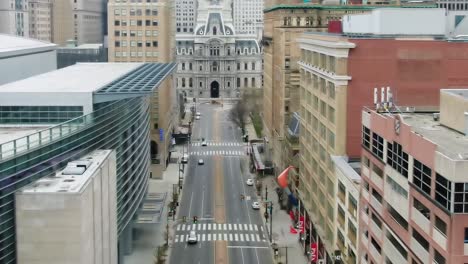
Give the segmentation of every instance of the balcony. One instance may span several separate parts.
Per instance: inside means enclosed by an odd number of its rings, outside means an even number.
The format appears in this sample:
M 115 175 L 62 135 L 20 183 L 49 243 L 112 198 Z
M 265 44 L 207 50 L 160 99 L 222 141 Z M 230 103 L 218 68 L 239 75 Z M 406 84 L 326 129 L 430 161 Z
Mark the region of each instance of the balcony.
M 408 263 L 407 259 L 399 252 L 387 238 L 385 238 L 384 246 L 383 249 L 385 253 L 385 254 L 392 262 L 393 263 Z
M 412 214 L 411 218 L 425 233 L 429 234 L 430 226 L 430 222 L 420 211 L 413 207 L 412 210 Z
M 374 197 L 371 197 L 370 202 L 371 205 L 379 215 L 382 215 L 382 206 L 380 202 Z
M 411 248 L 416 255 L 421 259 L 423 263 L 429 263 L 429 252 L 425 249 L 419 244 L 413 236 L 411 239 Z
M 375 235 L 379 240 L 382 239 L 382 232 L 381 228 L 377 226 L 377 224 L 373 221 L 371 221 L 370 228 Z
M 438 229 L 434 228 L 433 229 L 433 233 L 432 237 L 435 242 L 436 240 L 436 242 L 439 246 L 445 250 L 447 250 L 447 239 L 445 235 L 441 233 Z M 465 246 L 464 255 L 468 255 L 467 248 L 467 244 L 465 244 Z

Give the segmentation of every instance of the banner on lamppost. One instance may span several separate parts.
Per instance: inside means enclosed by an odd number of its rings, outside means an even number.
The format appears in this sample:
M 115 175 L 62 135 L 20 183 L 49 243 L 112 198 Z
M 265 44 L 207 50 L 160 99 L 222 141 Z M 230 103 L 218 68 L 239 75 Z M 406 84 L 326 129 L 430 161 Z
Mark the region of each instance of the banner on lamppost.
M 299 224 L 298 228 L 300 233 L 303 234 L 305 231 L 305 220 L 304 216 L 300 216 L 299 219 L 298 226 Z
M 317 243 L 312 243 L 310 244 L 311 250 L 311 261 L 312 263 L 316 263 L 318 259 L 318 248 Z

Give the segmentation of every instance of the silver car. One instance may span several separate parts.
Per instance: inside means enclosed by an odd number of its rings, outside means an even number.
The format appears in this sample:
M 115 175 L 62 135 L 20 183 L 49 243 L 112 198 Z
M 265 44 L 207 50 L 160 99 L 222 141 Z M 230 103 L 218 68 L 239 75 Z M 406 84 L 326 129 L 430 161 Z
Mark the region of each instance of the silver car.
M 190 231 L 189 236 L 187 242 L 190 244 L 197 243 L 197 236 L 195 231 Z

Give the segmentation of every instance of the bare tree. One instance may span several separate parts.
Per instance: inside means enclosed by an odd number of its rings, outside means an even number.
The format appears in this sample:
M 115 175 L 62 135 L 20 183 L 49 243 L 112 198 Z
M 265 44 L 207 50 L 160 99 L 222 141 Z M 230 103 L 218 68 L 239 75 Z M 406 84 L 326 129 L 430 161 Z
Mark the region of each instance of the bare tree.
M 229 115 L 229 119 L 238 126 L 243 130 L 241 131 L 245 131 L 246 118 L 248 113 L 248 108 L 247 110 L 246 102 L 243 100 L 239 100 L 230 111 Z

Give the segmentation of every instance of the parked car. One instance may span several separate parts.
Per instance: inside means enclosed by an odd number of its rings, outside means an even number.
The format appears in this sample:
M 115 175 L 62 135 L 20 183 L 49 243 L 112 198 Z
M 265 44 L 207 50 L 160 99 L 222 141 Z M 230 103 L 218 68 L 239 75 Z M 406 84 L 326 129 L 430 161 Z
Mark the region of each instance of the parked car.
M 207 146 L 207 144 L 206 140 L 203 140 L 201 144 L 203 146 Z
M 253 179 L 249 178 L 248 180 L 247 178 L 246 184 L 249 186 L 253 186 L 254 182 Z
M 187 154 L 183 154 L 183 156 L 181 158 L 181 163 L 185 164 L 188 163 L 189 155 Z
M 203 165 L 204 164 L 204 160 L 203 159 L 199 159 L 198 161 L 198 165 Z

